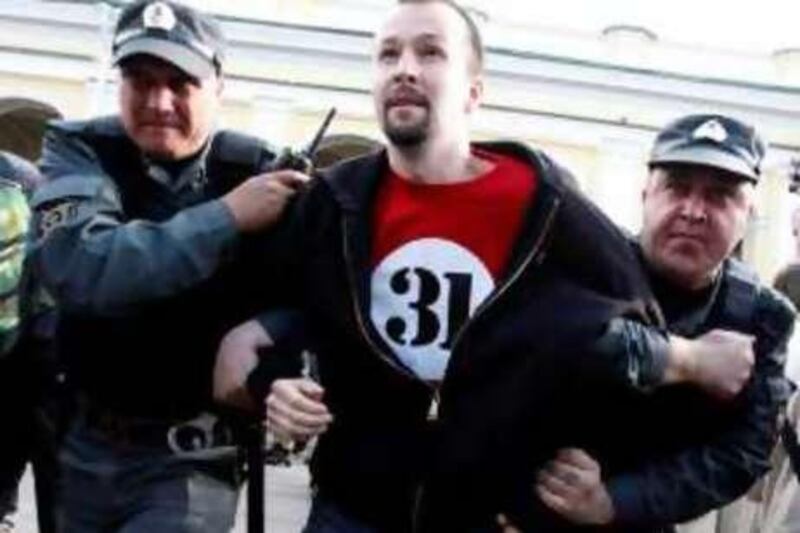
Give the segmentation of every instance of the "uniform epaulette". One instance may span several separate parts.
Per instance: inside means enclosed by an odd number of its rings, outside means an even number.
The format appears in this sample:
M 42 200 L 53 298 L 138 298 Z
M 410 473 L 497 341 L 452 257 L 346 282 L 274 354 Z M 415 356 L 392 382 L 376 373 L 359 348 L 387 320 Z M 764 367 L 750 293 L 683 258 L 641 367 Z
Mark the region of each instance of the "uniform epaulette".
M 270 161 L 277 156 L 277 149 L 266 141 L 257 137 L 229 130 L 222 130 L 215 133 L 212 143 L 212 150 L 218 160 L 228 163 L 251 165 L 258 167 L 262 161 Z
M 118 117 L 116 116 L 105 116 L 87 120 L 53 120 L 48 123 L 49 127 L 60 130 L 67 133 L 76 134 L 113 135 L 122 135 L 124 131 Z

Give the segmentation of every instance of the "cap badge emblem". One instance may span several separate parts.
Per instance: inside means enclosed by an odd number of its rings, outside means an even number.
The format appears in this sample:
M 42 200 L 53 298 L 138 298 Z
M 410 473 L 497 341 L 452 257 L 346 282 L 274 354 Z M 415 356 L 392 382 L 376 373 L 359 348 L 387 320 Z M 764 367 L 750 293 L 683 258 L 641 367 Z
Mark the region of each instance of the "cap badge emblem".
M 176 17 L 171 7 L 167 4 L 163 2 L 153 2 L 144 9 L 142 16 L 144 27 L 148 29 L 158 29 L 166 31 L 172 30 L 176 24 Z
M 692 135 L 693 138 L 698 140 L 703 139 L 708 139 L 718 143 L 723 143 L 728 137 L 728 133 L 722 124 L 717 119 L 712 119 L 705 122 L 695 129 Z

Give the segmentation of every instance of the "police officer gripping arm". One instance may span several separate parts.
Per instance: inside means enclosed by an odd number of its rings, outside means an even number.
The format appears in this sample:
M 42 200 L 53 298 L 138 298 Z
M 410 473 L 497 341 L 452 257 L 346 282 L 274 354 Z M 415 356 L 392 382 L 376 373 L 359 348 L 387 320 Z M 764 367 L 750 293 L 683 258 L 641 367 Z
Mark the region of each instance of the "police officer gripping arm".
M 49 181 L 34 198 L 35 245 L 31 259 L 36 274 L 53 294 L 62 313 L 56 339 L 70 379 L 78 394 L 78 413 L 63 443 L 64 529 L 182 530 L 188 517 L 201 522 L 203 531 L 225 531 L 232 528 L 240 477 L 235 453 L 222 453 L 234 441 L 234 429 L 213 410 L 211 379 L 214 352 L 224 332 L 259 309 L 251 284 L 257 264 L 243 259 L 253 247 L 250 233 L 273 225 L 305 176 L 293 170 L 267 172 L 275 153 L 260 140 L 214 127 L 221 100 L 225 40 L 212 17 L 172 1 L 139 1 L 123 8 L 113 37 L 113 60 L 120 69 L 119 116 L 50 124 L 45 135 L 42 168 Z

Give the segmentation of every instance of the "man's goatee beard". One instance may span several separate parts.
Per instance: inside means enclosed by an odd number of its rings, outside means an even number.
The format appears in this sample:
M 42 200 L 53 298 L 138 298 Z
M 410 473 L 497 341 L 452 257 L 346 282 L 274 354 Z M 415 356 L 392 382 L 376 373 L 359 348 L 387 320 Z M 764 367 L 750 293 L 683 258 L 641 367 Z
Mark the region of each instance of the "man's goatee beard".
M 385 133 L 391 144 L 397 147 L 404 148 L 413 148 L 419 146 L 425 142 L 427 138 L 427 128 L 424 126 L 416 126 L 408 128 L 387 128 Z

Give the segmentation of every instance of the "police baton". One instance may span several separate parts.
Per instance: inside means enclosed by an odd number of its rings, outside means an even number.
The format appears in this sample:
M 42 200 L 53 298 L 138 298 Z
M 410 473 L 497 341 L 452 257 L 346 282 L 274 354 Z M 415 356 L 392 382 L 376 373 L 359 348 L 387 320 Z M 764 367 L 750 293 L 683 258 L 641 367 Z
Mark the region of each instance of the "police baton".
M 246 443 L 245 443 L 248 485 L 247 492 L 247 533 L 265 533 L 265 492 L 264 488 L 265 478 L 264 458 L 265 436 L 261 419 L 253 423 L 248 424 L 245 434 Z
M 247 529 L 248 533 L 263 533 L 265 529 L 265 445 L 266 441 L 263 425 L 263 419 L 248 423 L 244 433 L 248 483 L 247 498 L 248 511 L 247 516 L 248 525 Z M 271 170 L 288 169 L 293 169 L 310 174 L 313 170 L 312 159 L 325 133 L 336 113 L 336 107 L 329 110 L 312 140 L 307 147 L 299 152 L 284 150 L 271 166 Z M 279 330 L 286 329 L 288 323 L 285 319 L 276 324 Z

